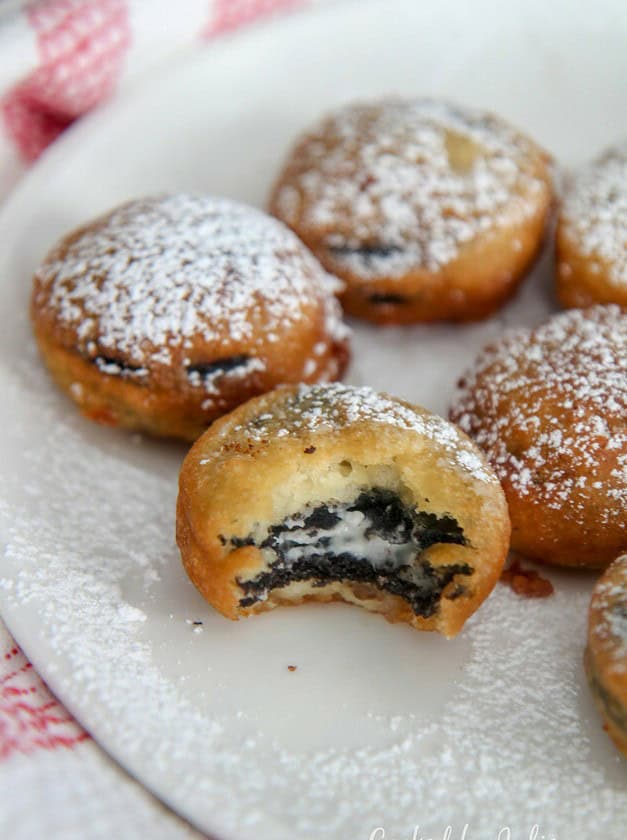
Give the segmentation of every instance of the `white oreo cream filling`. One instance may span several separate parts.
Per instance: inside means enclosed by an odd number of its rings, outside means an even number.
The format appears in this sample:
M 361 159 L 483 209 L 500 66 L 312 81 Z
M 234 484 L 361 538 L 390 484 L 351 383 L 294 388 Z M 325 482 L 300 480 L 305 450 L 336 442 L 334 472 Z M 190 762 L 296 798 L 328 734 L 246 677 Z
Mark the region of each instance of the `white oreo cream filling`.
M 285 525 L 289 530 L 282 532 L 278 537 L 279 544 L 288 543 L 284 556 L 288 563 L 319 554 L 322 539 L 329 554 L 338 556 L 346 553 L 365 559 L 375 568 L 395 568 L 409 564 L 416 553 L 416 545 L 412 541 L 397 543 L 388 541 L 372 531 L 372 523 L 362 511 L 337 508 L 339 520 L 327 529 L 307 529 L 304 516 L 292 517 L 285 520 Z
M 312 504 L 269 528 L 265 537 L 223 538 L 231 546 L 253 545 L 261 549 L 268 567 L 249 579 L 236 579 L 244 594 L 239 605 L 246 607 L 266 599 L 272 590 L 285 588 L 298 581 L 307 581 L 313 591 L 335 581 L 364 583 L 405 599 L 418 615 L 431 616 L 436 610 L 443 591 L 456 576 L 470 576 L 474 570 L 465 562 L 434 566 L 423 554 L 432 544 L 445 543 L 467 546 L 463 530 L 451 515 L 422 512 L 404 503 L 394 491 L 380 487 L 363 489 L 353 501 Z M 463 593 L 464 587 L 460 580 L 454 598 Z

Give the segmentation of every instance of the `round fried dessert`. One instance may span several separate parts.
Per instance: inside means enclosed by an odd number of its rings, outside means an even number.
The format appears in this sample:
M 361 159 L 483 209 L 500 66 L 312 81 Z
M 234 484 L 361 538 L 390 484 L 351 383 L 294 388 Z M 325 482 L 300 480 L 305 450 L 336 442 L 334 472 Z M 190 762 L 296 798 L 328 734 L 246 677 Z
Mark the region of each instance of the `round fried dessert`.
M 596 584 L 590 604 L 587 647 L 585 653 L 584 662 L 589 684 L 595 701 L 603 718 L 606 730 L 620 751 L 627 756 L 627 553 L 615 560 Z
M 134 200 L 64 237 L 48 255 L 34 276 L 31 315 L 40 351 L 57 384 L 71 396 L 89 419 L 160 435 L 194 440 L 212 421 L 245 400 L 285 382 L 332 380 L 341 375 L 348 361 L 348 331 L 340 320 L 341 310 L 334 294 L 338 282 L 327 274 L 294 234 L 279 222 L 257 210 L 226 199 L 180 194 Z
M 556 291 L 561 304 L 566 307 L 585 307 L 597 303 L 617 303 L 627 308 L 627 142 L 620 147 L 608 150 L 598 159 L 578 173 L 566 188 L 558 221 L 556 245 L 557 257 Z
M 491 591 L 501 571 L 508 547 L 510 526 L 504 496 L 496 478 L 472 442 L 448 422 L 423 409 L 365 388 L 335 384 L 285 387 L 244 404 L 212 426 L 190 450 L 181 469 L 177 513 L 177 540 L 186 572 L 208 601 L 231 620 L 307 600 L 328 601 L 343 600 L 382 614 L 389 620 L 453 636 Z
M 627 314 L 614 305 L 558 313 L 538 328 L 513 330 L 481 353 L 472 372 L 460 380 L 460 392 L 449 416 L 483 448 L 502 482 L 512 520 L 512 548 L 529 557 L 566 566 L 605 567 L 627 544 Z
M 539 250 L 552 201 L 549 158 L 538 146 L 496 116 L 427 99 L 391 100 L 346 106 L 316 125 L 296 143 L 275 186 L 269 205 L 272 213 L 287 223 L 312 250 L 325 267 L 347 283 L 341 300 L 348 313 L 380 323 L 398 324 L 444 320 L 467 321 L 486 317 L 511 296 Z

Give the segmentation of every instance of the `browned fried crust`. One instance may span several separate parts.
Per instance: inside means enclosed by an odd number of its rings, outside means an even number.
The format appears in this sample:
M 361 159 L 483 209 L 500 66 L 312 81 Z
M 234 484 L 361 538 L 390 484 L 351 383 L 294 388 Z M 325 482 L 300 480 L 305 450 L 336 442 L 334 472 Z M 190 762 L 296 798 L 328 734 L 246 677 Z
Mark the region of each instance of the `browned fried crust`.
M 407 430 L 370 422 L 352 422 L 337 430 L 292 428 L 289 434 L 277 435 L 270 419 L 267 435 L 249 434 L 246 429 L 255 427 L 255 418 L 272 415 L 290 400 L 296 389 L 291 386 L 252 400 L 216 422 L 192 447 L 181 469 L 177 507 L 177 540 L 187 574 L 208 601 L 228 618 L 236 619 L 284 604 L 297 604 L 310 599 L 322 601 L 347 600 L 383 614 L 392 622 L 406 622 L 420 630 L 437 630 L 450 637 L 456 634 L 493 588 L 501 572 L 509 544 L 509 522 L 504 498 L 494 475 L 481 482 L 455 464 L 440 444 Z M 261 551 L 255 545 L 229 546 L 227 537 L 243 538 L 258 525 L 269 526 L 304 508 L 309 503 L 344 497 L 346 487 L 363 488 L 373 475 L 385 475 L 424 510 L 451 513 L 463 527 L 468 546 L 437 544 L 427 550 L 429 561 L 437 566 L 468 561 L 475 571 L 458 598 L 453 581 L 443 593 L 438 611 L 428 618 L 415 614 L 404 599 L 367 584 L 345 581 L 332 586 L 273 590 L 268 598 L 251 606 L 241 606 L 243 592 L 235 580 L 253 576 L 266 565 Z M 464 449 L 471 443 L 459 432 L 459 446 Z M 420 416 L 430 416 L 422 408 L 410 407 Z
M 297 141 L 279 175 L 269 200 L 269 211 L 289 224 L 328 270 L 346 282 L 341 301 L 347 313 L 381 324 L 405 324 L 436 321 L 471 321 L 487 317 L 513 295 L 541 249 L 553 202 L 549 156 L 521 133 L 514 136 L 512 151 L 519 174 L 519 184 L 510 197 L 510 203 L 528 203 L 528 214 L 520 221 L 503 224 L 495 217 L 491 225 L 467 241 L 458 243 L 457 255 L 435 268 L 416 264 L 402 274 L 364 276 L 338 257 L 328 238 L 338 232 L 346 239 L 365 237 L 364 245 L 382 235 L 383 221 L 373 222 L 367 233 L 358 229 L 349 209 L 334 219 L 317 222 L 308 215 L 315 199 L 308 189 L 309 172 L 316 169 L 316 151 L 324 145 L 327 159 L 346 143 L 345 153 L 338 163 L 337 177 L 342 177 L 347 168 L 354 168 L 365 192 L 377 175 L 356 162 L 362 143 L 370 142 L 358 135 L 346 140 L 343 131 L 343 119 L 356 107 L 349 105 Z M 462 171 L 487 152 L 468 137 L 452 130 L 445 132 L 452 173 Z M 362 107 L 362 120 L 377 119 L 391 103 L 385 101 Z M 299 211 L 287 213 L 282 196 L 290 190 Z M 456 215 L 458 210 L 446 208 L 447 198 L 445 194 L 432 200 L 443 202 L 442 213 Z M 386 136 L 382 154 L 386 156 L 397 153 Z M 426 241 L 436 236 L 428 227 L 415 233 Z M 504 123 L 487 114 L 485 122 L 496 130 Z M 373 198 L 373 213 L 383 215 L 382 206 Z M 405 140 L 419 147 L 419 140 L 408 135 Z M 332 185 L 333 173 L 325 171 L 324 179 Z
M 477 441 L 498 473 L 508 502 L 512 526 L 512 548 L 524 556 L 560 565 L 605 568 L 627 545 L 625 462 L 627 455 L 627 380 L 625 376 L 625 348 L 627 317 L 616 307 L 596 307 L 589 310 L 564 312 L 534 330 L 519 330 L 484 349 L 474 369 L 462 380 L 461 390 L 449 416 Z
M 52 294 L 56 284 L 63 284 L 64 295 L 73 296 L 76 280 L 58 279 L 68 255 L 76 244 L 89 237 L 95 237 L 93 266 L 97 265 L 101 248 L 116 256 L 111 233 L 100 243 L 97 238 L 114 212 L 137 205 L 139 213 L 157 199 L 146 199 L 130 203 L 68 234 L 50 252 L 34 279 L 30 313 L 39 350 L 54 380 L 74 401 L 85 416 L 100 423 L 193 441 L 212 421 L 242 402 L 286 382 L 333 380 L 342 377 L 349 360 L 349 344 L 345 333 L 333 334 L 329 331 L 329 301 L 333 301 L 332 294 L 312 282 L 311 294 L 299 296 L 300 320 L 284 327 L 273 325 L 275 332 L 269 336 L 269 302 L 257 295 L 252 334 L 249 338 L 233 337 L 226 317 L 210 340 L 202 331 L 186 336 L 185 343 L 175 334 L 158 346 L 145 338 L 138 349 L 147 360 L 141 375 L 137 374 L 137 359 L 118 347 L 109 347 L 98 331 L 98 321 L 93 312 L 87 313 L 81 299 L 72 301 L 82 314 L 70 323 L 62 317 Z M 226 375 L 216 379 L 210 391 L 192 383 L 188 375 L 189 367 L 233 359 L 250 357 L 263 364 L 235 376 Z M 87 262 L 85 271 L 91 274 L 89 282 L 97 286 L 101 281 L 95 268 Z M 121 245 L 119 250 L 120 264 L 134 256 Z M 159 351 L 167 346 L 170 361 L 159 361 Z M 80 332 L 87 322 L 90 326 L 89 343 Z M 98 363 L 104 359 L 111 362 L 112 373 Z M 183 261 L 180 274 L 185 275 L 186 267 Z

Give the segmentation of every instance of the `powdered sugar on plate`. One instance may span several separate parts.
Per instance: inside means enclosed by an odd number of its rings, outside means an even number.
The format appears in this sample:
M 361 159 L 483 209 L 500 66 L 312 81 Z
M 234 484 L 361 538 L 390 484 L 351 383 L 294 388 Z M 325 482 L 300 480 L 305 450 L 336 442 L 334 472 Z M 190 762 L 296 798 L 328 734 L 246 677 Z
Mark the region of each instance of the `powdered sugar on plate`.
M 561 221 L 565 231 L 584 255 L 602 260 L 609 282 L 620 288 L 627 286 L 627 142 L 605 152 L 602 156 L 578 172 L 567 187 L 563 199 Z
M 359 610 L 351 609 L 352 633 L 297 673 L 314 672 L 314 679 L 302 689 L 292 681 L 286 708 L 273 679 L 273 652 L 254 647 L 267 680 L 250 683 L 246 678 L 254 638 L 265 633 L 273 618 L 256 619 L 258 627 L 231 624 L 211 611 L 187 586 L 172 542 L 173 475 L 160 476 L 118 458 L 114 449 L 84 445 L 76 433 L 77 416 L 60 421 L 48 395 L 33 402 L 52 434 L 35 444 L 27 459 L 26 475 L 36 475 L 25 506 L 2 501 L 2 522 L 10 522 L 0 596 L 10 619 L 31 610 L 42 626 L 41 651 L 55 660 L 56 690 L 89 704 L 91 732 L 106 743 L 117 745 L 117 757 L 168 799 L 162 779 L 173 779 L 174 798 L 201 826 L 222 836 L 266 840 L 367 837 L 381 824 L 389 837 L 411 837 L 416 824 L 434 836 L 450 822 L 461 830 L 468 821 L 471 839 L 495 836 L 504 823 L 523 837 L 539 821 L 546 835 L 573 836 L 595 802 L 594 824 L 610 838 L 616 814 L 627 808 L 627 794 L 619 779 L 612 783 L 592 757 L 588 723 L 581 709 L 580 657 L 588 595 L 562 579 L 552 603 L 521 600 L 502 587 L 470 621 L 465 635 L 469 650 L 442 707 L 425 717 L 421 697 L 405 711 L 381 715 L 370 669 L 402 686 L 406 664 L 396 656 L 382 662 L 374 653 L 350 676 L 367 698 L 359 711 L 346 696 L 333 711 L 346 729 L 362 730 L 361 743 L 299 747 L 277 733 L 273 715 L 254 716 L 259 705 L 294 716 L 303 730 L 328 725 L 313 718 L 308 692 L 323 676 L 325 659 L 361 660 Z M 312 613 L 310 633 L 336 622 L 336 609 L 332 604 Z M 297 624 L 276 636 L 278 648 L 304 650 Z M 384 634 L 412 632 L 365 616 L 376 636 Z M 185 685 L 210 664 L 206 687 L 196 696 Z M 220 664 L 219 646 L 238 661 L 234 671 Z M 165 644 L 176 666 L 164 669 L 159 648 Z M 203 621 L 203 634 L 190 633 L 190 615 Z M 416 651 L 428 640 L 416 632 L 412 638 Z M 561 796 L 563 778 L 568 778 L 569 800 Z M 507 812 L 494 810 L 495 800 L 507 803 Z M 92 488 L 89 493 L 76 494 L 76 486 Z M 218 700 L 225 690 L 228 706 Z M 157 448 L 147 454 L 160 459 Z
M 391 99 L 369 104 L 351 104 L 322 121 L 298 143 L 273 201 L 275 212 L 290 225 L 324 242 L 333 261 L 364 279 L 400 275 L 418 267 L 435 271 L 455 259 L 462 245 L 493 228 L 523 223 L 545 204 L 549 194 L 548 177 L 537 146 L 494 116 L 430 99 L 401 100 Z
M 219 356 L 221 346 L 229 354 L 238 346 L 252 352 L 266 341 L 279 341 L 309 316 L 311 308 L 321 307 L 326 328 L 333 340 L 347 337 L 337 302 L 332 297 L 339 284 L 325 272 L 289 229 L 276 220 L 251 207 L 227 199 L 189 194 L 179 194 L 134 200 L 124 204 L 54 249 L 35 274 L 38 287 L 34 305 L 50 315 L 61 328 L 76 332 L 76 350 L 95 361 L 104 373 L 144 377 L 152 366 L 170 368 L 175 360 L 202 344 L 209 344 Z
M 613 521 L 627 527 L 627 316 L 618 306 L 609 305 L 584 311 L 575 309 L 556 315 L 535 330 L 522 329 L 511 331 L 480 354 L 472 371 L 465 375 L 451 415 L 486 453 L 500 478 L 508 480 L 516 492 L 525 497 L 531 493 L 549 507 L 568 510 L 568 516 L 577 516 L 590 492 L 603 489 L 608 504 L 598 512 L 599 523 Z M 525 445 L 515 446 L 517 430 Z

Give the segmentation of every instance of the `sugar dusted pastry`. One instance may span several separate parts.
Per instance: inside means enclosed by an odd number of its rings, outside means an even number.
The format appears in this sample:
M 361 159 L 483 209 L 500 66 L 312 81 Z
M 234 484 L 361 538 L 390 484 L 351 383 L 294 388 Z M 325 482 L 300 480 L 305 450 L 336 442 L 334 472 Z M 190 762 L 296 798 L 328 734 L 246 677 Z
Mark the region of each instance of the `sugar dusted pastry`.
M 512 295 L 540 249 L 553 197 L 548 156 L 534 142 L 494 115 L 429 99 L 389 99 L 344 106 L 311 128 L 296 142 L 278 178 L 269 203 L 270 211 L 289 225 L 311 249 L 325 267 L 346 282 L 341 300 L 347 312 L 380 323 L 407 323 L 438 320 L 469 321 L 487 316 Z
M 492 589 L 501 572 L 508 547 L 510 528 L 505 501 L 498 481 L 472 443 L 450 423 L 420 408 L 368 389 L 335 384 L 285 387 L 246 403 L 216 423 L 193 445 L 181 469 L 177 515 L 177 539 L 185 569 L 206 600 L 232 620 L 287 604 L 297 604 L 307 600 L 343 600 L 382 614 L 389 620 L 454 636 Z
M 623 554 L 609 567 L 597 583 L 594 590 L 589 611 L 588 640 L 584 659 L 589 685 L 604 722 L 606 730 L 620 751 L 627 757 L 627 554 Z
M 56 383 L 73 398 L 86 417 L 104 423 L 193 441 L 212 421 L 245 400 L 285 382 L 332 380 L 341 375 L 348 361 L 348 333 L 340 319 L 340 309 L 334 295 L 337 282 L 328 275 L 291 231 L 274 219 L 257 210 L 229 200 L 198 195 L 179 194 L 133 200 L 64 237 L 48 255 L 35 274 L 31 313 L 39 349 Z
M 608 150 L 599 158 L 578 172 L 566 189 L 560 212 L 557 233 L 557 296 L 564 307 L 585 307 L 597 303 L 617 303 L 627 308 L 627 142 L 619 146 Z
M 459 394 L 449 416 L 483 448 L 503 485 L 512 521 L 512 548 L 529 557 L 568 566 L 605 567 L 627 544 L 627 312 L 610 305 L 560 313 L 535 329 L 519 329 L 508 333 L 483 351 L 472 370 L 461 381 Z

